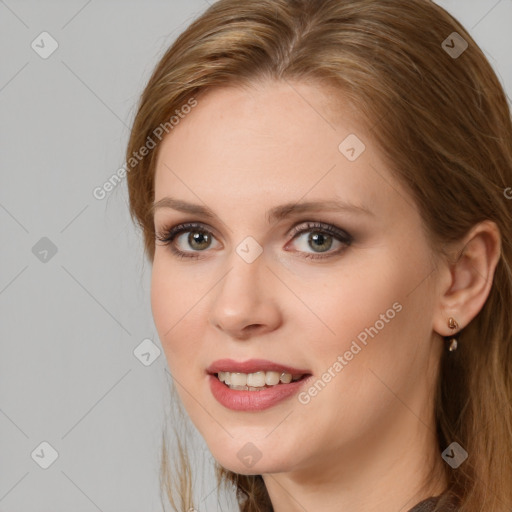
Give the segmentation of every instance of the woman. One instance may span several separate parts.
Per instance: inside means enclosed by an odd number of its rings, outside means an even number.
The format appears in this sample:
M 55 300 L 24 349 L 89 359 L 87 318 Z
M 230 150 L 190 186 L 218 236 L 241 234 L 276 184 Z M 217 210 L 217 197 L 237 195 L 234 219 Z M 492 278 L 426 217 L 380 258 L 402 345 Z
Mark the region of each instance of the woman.
M 241 511 L 415 511 L 503 512 L 512 508 L 512 400 L 511 249 L 512 124 L 506 96 L 487 59 L 463 27 L 443 9 L 427 0 L 219 0 L 185 30 L 161 59 L 143 92 L 127 150 L 130 212 L 143 229 L 146 253 L 152 264 L 151 302 L 154 319 L 180 399 L 215 459 L 220 480 L 235 485 Z M 170 502 L 176 511 L 191 509 L 190 470 L 183 451 L 181 481 L 173 488 L 164 449 L 164 473 Z

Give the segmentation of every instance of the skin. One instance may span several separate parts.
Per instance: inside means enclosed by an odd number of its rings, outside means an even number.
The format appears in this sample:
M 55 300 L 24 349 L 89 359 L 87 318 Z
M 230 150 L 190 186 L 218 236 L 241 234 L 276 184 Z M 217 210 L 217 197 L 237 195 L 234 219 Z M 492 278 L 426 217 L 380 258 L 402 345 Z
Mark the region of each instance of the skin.
M 183 405 L 217 461 L 227 469 L 244 474 L 262 474 L 276 512 L 322 510 L 326 512 L 343 510 L 388 511 L 408 510 L 420 501 L 445 490 L 444 463 L 437 448 L 433 399 L 439 358 L 445 348 L 442 337 L 451 334 L 447 321 L 452 315 L 463 329 L 480 310 L 488 295 L 499 254 L 499 232 L 492 222 L 478 224 L 452 251 L 467 251 L 454 265 L 434 254 L 424 234 L 422 219 L 405 189 L 392 177 L 369 133 L 352 108 L 340 101 L 334 106 L 332 91 L 305 83 L 259 82 L 250 87 L 216 88 L 199 97 L 197 107 L 161 142 L 155 175 L 155 202 L 168 196 L 208 207 L 219 216 L 218 221 L 161 207 L 155 210 L 154 220 L 157 233 L 183 222 L 198 222 L 211 232 L 210 244 L 191 246 L 187 241 L 188 233 L 178 235 L 175 245 L 200 259 L 178 259 L 165 244 L 157 241 L 152 271 L 151 301 L 155 324 Z M 211 394 L 204 370 L 215 360 L 261 358 L 310 370 L 315 382 L 344 354 L 362 331 L 372 326 L 397 302 L 403 307 L 365 345 L 307 405 L 295 396 L 261 412 L 234 412 L 220 405 Z M 286 202 L 339 199 L 369 208 L 373 215 L 345 212 L 309 212 L 268 225 L 265 212 Z M 319 232 L 314 228 L 293 238 L 289 233 L 292 226 L 306 226 L 306 221 L 332 224 L 354 236 L 350 246 L 329 237 L 325 246 L 308 243 L 308 235 Z M 367 149 L 352 163 L 340 151 L 337 145 L 352 133 L 365 143 Z M 264 250 L 250 265 L 236 253 L 237 246 L 250 235 Z M 249 441 L 261 452 L 261 459 L 249 469 L 236 454 Z M 430 463 L 435 469 L 436 480 L 424 486 Z M 322 260 L 306 259 L 307 254 L 328 256 Z

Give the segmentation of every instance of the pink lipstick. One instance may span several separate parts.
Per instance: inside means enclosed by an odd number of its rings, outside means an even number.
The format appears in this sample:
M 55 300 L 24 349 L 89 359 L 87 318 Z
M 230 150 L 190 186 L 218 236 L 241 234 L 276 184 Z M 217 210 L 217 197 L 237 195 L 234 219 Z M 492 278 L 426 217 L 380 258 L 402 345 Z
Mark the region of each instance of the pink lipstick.
M 312 375 L 309 369 L 296 368 L 266 360 L 255 359 L 239 362 L 229 359 L 222 359 L 214 362 L 206 369 L 212 394 L 219 403 L 229 409 L 239 411 L 260 411 L 271 407 L 298 393 Z

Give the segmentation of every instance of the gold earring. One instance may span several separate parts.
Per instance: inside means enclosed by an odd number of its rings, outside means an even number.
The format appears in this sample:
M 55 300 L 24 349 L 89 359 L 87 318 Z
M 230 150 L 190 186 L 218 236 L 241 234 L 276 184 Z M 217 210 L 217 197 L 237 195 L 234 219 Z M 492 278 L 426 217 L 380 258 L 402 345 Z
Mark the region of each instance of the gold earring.
M 451 353 L 457 349 L 458 343 L 457 339 L 453 336 L 449 341 L 449 345 L 448 349 Z M 454 329 L 455 330 L 459 328 L 458 324 L 454 318 L 450 317 L 448 320 L 448 325 L 450 329 Z

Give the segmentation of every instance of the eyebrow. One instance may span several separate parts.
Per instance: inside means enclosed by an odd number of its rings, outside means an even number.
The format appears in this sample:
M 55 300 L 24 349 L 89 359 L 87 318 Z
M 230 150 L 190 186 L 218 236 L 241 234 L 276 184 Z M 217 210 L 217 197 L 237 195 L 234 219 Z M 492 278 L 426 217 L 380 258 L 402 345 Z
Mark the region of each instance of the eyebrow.
M 335 211 L 333 212 L 343 211 L 367 215 L 368 216 L 376 216 L 373 212 L 363 205 L 356 205 L 340 200 L 328 200 L 324 201 L 317 201 L 289 203 L 277 206 L 268 211 L 266 217 L 269 224 L 275 223 L 288 217 L 306 212 Z M 206 206 L 195 204 L 169 197 L 165 197 L 152 204 L 150 211 L 151 215 L 158 209 L 165 208 L 169 208 L 186 213 L 202 216 L 207 218 L 219 220 L 218 216 Z

